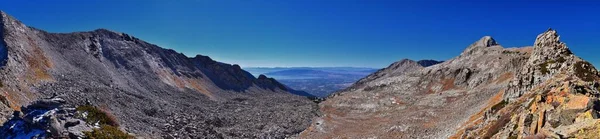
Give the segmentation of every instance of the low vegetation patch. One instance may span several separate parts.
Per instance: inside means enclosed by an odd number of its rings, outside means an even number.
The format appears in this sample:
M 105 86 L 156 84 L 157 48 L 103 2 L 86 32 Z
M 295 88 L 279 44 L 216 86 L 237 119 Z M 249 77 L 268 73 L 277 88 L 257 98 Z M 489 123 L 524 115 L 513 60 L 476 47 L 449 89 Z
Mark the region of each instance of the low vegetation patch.
M 508 103 L 506 100 L 502 100 L 502 101 L 498 103 L 491 107 L 491 111 L 494 112 L 496 112 L 501 109 L 505 107 Z
M 515 51 L 505 50 L 501 52 L 504 54 L 518 54 L 521 52 Z
M 85 105 L 75 108 L 78 112 L 80 117 L 84 117 L 87 123 L 92 125 L 97 123 L 101 126 L 91 131 L 84 132 L 86 138 L 91 139 L 130 139 L 134 138 L 134 137 L 124 132 L 119 129 L 119 125 L 115 117 L 106 111 L 90 105 Z
M 567 60 L 563 57 L 559 57 L 557 60 L 558 63 L 563 63 Z
M 592 71 L 594 70 L 591 65 L 587 62 L 581 61 L 574 63 L 575 68 L 574 66 L 575 71 L 575 75 L 581 79 L 588 82 L 594 81 L 596 77 L 596 74 Z
M 105 125 L 104 124 L 112 126 L 118 127 L 119 125 L 115 117 L 107 112 L 103 110 L 97 108 L 97 107 L 89 105 L 85 105 L 75 108 L 78 109 L 76 110 L 82 113 L 87 113 L 86 117 L 85 115 L 86 122 L 91 124 L 98 123 L 101 125 Z
M 554 60 L 551 60 L 547 61 L 543 63 L 539 64 L 540 68 L 540 70 L 542 73 L 543 74 L 548 74 L 550 72 L 548 68 L 546 67 L 549 65 L 555 63 L 555 62 Z
M 373 91 L 374 90 L 383 88 L 387 86 L 386 84 L 380 84 L 382 85 L 372 86 L 368 86 L 363 89 L 365 91 Z
M 10 102 L 6 96 L 2 95 L 0 95 L 0 102 L 5 105 L 9 107 L 10 107 L 11 103 L 10 105 Z
M 543 63 L 539 64 L 540 68 L 540 70 L 542 73 L 543 74 L 548 74 L 550 71 L 547 66 L 551 64 L 558 63 L 563 63 L 567 60 L 565 58 L 561 57 L 557 58 L 559 59 L 553 60 L 549 60 Z

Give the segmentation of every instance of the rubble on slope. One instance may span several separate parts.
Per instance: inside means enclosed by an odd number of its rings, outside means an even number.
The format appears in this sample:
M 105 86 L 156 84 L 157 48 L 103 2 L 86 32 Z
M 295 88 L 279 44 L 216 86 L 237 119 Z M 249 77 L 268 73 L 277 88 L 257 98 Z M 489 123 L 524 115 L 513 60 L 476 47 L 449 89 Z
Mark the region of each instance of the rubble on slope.
M 589 63 L 573 55 L 563 42 L 560 42 L 559 37 L 555 30 L 550 29 L 537 37 L 532 55 L 508 87 L 508 91 L 504 95 L 504 102 L 510 102 L 497 109 L 484 108 L 485 115 L 480 116 L 472 115 L 473 120 L 468 122 L 452 137 L 457 138 L 526 138 L 530 137 L 539 138 L 582 138 L 597 137 L 599 128 L 600 92 L 600 77 L 596 69 Z

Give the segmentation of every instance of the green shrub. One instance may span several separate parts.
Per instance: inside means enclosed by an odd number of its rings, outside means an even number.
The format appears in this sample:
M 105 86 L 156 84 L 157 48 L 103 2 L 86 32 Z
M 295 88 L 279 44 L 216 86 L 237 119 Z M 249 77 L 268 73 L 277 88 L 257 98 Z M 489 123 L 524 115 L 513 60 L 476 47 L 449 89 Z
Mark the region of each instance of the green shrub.
M 105 125 L 104 124 L 112 126 L 119 127 L 119 125 L 115 117 L 109 113 L 94 106 L 88 105 L 84 105 L 76 108 L 78 112 L 79 111 L 81 113 L 87 112 L 86 122 L 90 124 L 93 124 L 97 122 L 101 125 Z
M 590 82 L 595 80 L 596 78 L 596 74 L 592 72 L 596 69 L 593 69 L 590 63 L 582 61 L 579 61 L 574 64 L 575 72 L 576 72 L 575 75 L 581 79 L 585 81 L 586 81 Z
M 539 65 L 540 66 L 540 70 L 542 74 L 548 74 L 549 72 L 548 67 L 547 69 L 548 63 L 549 62 L 545 62 Z
M 491 107 L 491 111 L 494 112 L 496 112 L 501 109 L 505 107 L 508 103 L 506 100 L 502 100 L 502 101 L 498 103 Z
M 80 115 L 79 116 L 83 117 L 82 113 L 87 113 L 87 116 L 85 117 L 87 124 L 93 124 L 97 123 L 100 124 L 100 128 L 94 129 L 91 131 L 83 131 L 87 139 L 133 139 L 134 137 L 124 132 L 119 129 L 119 125 L 115 117 L 105 110 L 99 109 L 97 107 L 89 105 L 83 105 L 76 108 Z
M 563 57 L 559 57 L 557 60 L 558 63 L 563 63 L 567 60 Z
M 554 60 L 549 60 L 543 63 L 539 64 L 540 68 L 540 70 L 542 73 L 543 74 L 547 74 L 549 73 L 549 69 L 547 67 L 548 65 L 556 63 L 563 63 L 567 60 L 565 58 L 561 57 L 559 57 L 556 61 Z

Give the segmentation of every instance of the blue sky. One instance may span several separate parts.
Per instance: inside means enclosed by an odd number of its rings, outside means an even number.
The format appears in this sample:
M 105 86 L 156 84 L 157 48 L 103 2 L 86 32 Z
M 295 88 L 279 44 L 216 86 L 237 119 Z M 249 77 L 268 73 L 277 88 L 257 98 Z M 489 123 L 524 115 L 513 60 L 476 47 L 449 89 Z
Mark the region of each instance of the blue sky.
M 279 0 L 266 1 L 246 0 L 233 1 L 225 0 L 170 1 L 164 0 L 58 0 L 54 1 L 42 0 L 22 0 L 16 1 L 2 0 L 0 4 L 0 9 L 14 16 L 28 25 L 52 32 L 63 32 L 86 31 L 103 28 L 130 34 L 149 42 L 167 48 L 171 48 L 190 56 L 198 54 L 207 55 L 219 61 L 239 64 L 243 67 L 304 66 L 327 66 L 384 67 L 403 58 L 447 60 L 457 55 L 471 43 L 486 35 L 492 36 L 505 47 L 516 47 L 532 45 L 537 35 L 550 27 L 556 29 L 573 52 L 596 65 L 600 65 L 600 56 L 596 56 L 600 49 L 600 2 L 587 1 L 529 0 L 456 1 L 444 0 L 429 1 L 403 0 Z

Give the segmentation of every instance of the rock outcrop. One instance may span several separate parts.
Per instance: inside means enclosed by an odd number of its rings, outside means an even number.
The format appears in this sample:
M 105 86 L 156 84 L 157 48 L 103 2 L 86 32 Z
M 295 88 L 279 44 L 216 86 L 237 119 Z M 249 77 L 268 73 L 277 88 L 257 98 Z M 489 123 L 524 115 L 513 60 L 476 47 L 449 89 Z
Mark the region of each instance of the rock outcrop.
M 463 138 L 597 138 L 600 129 L 599 116 L 600 101 L 598 97 L 600 96 L 599 85 L 600 76 L 595 68 L 587 62 L 575 56 L 564 43 L 559 40 L 559 36 L 555 30 L 550 29 L 537 37 L 531 56 L 509 85 L 502 101 L 491 103 L 492 106 L 480 110 L 485 115 L 472 115 L 473 121 L 465 123 L 463 127 L 452 137 Z
M 575 74 L 574 68 L 571 67 L 578 62 L 582 62 L 581 58 L 575 57 L 564 43 L 560 41 L 559 36 L 555 30 L 550 29 L 545 32 L 537 36 L 532 53 L 528 61 L 523 67 L 510 84 L 505 97 L 508 99 L 519 97 L 536 86 L 557 74 Z M 591 66 L 589 63 L 585 62 L 585 66 Z
M 90 103 L 115 115 L 123 130 L 142 138 L 164 137 L 183 138 L 217 137 L 234 138 L 286 137 L 307 127 L 311 118 L 316 115 L 316 104 L 305 97 L 289 94 L 293 91 L 271 78 L 256 78 L 239 66 L 216 61 L 207 56 L 188 57 L 176 51 L 162 48 L 127 34 L 103 29 L 85 32 L 63 33 L 51 33 L 27 26 L 4 12 L 0 12 L 1 17 L 0 32 L 0 60 L 2 64 L 0 71 L 0 118 L 10 117 L 13 111 L 22 111 L 21 106 L 53 94 L 61 95 L 68 105 L 78 106 Z M 191 134 L 186 127 L 198 127 L 195 125 L 204 125 L 197 129 L 199 134 Z M 210 119 L 222 119 L 222 124 L 213 123 Z M 178 126 L 165 126 L 165 123 L 173 123 Z M 192 119 L 197 118 L 183 123 L 182 119 Z M 0 119 L 2 123 L 9 119 Z M 297 124 L 289 124 L 290 120 Z M 268 117 L 273 120 L 263 120 Z

